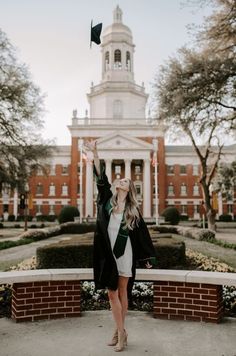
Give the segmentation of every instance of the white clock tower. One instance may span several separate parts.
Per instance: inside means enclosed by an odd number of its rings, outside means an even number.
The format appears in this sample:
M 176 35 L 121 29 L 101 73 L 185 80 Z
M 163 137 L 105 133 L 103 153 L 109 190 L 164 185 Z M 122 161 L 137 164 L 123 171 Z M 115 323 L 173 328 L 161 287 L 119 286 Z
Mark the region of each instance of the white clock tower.
M 115 119 L 145 119 L 145 109 L 148 96 L 145 92 L 144 86 L 136 85 L 134 79 L 134 46 L 131 29 L 122 23 L 122 10 L 117 6 L 113 13 L 113 23 L 103 31 L 102 48 L 102 79 L 100 84 L 95 86 L 91 87 L 91 91 L 88 95 L 88 99 L 90 104 L 90 118 Z

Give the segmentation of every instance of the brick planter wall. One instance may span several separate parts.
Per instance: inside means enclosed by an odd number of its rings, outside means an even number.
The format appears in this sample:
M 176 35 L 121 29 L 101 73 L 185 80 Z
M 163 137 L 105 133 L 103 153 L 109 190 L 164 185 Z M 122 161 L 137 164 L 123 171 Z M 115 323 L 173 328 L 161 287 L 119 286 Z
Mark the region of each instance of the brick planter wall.
M 79 280 L 70 280 L 66 281 L 43 281 L 19 283 L 13 283 L 12 306 L 12 317 L 16 322 L 27 321 L 32 321 L 46 319 L 52 319 L 68 317 L 76 317 L 81 315 L 80 310 L 80 304 L 81 288 Z
M 196 283 L 158 281 L 154 283 L 154 317 L 165 319 L 173 319 L 210 322 L 217 323 L 222 319 L 223 313 L 223 305 L 222 286 L 217 285 Z

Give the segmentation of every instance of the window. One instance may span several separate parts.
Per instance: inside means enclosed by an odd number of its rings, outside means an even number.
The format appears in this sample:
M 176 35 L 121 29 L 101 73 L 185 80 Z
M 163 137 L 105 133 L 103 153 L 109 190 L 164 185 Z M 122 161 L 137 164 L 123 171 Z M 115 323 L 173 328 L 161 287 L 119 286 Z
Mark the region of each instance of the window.
M 174 188 L 172 183 L 171 182 L 168 186 L 168 196 L 173 196 L 174 194 Z
M 55 187 L 54 183 L 51 183 L 49 187 L 49 194 L 50 196 L 54 196 L 55 194 Z
M 198 166 L 199 165 L 193 165 L 193 175 L 198 176 L 199 175 Z
M 109 70 L 109 53 L 108 50 L 105 54 L 105 71 Z
M 68 166 L 67 165 L 63 165 L 62 168 L 62 173 L 63 175 L 67 175 L 68 173 Z
M 130 59 L 130 53 L 128 50 L 126 53 L 126 69 L 129 71 L 131 71 L 131 67 L 130 62 L 131 64 Z
M 106 64 L 109 64 L 109 54 L 108 50 L 105 54 L 105 60 Z
M 199 194 L 199 186 L 196 182 L 193 187 L 193 194 L 194 196 L 198 196 Z
M 185 165 L 181 165 L 180 168 L 180 174 L 186 174 L 186 166 Z
M 50 205 L 49 214 L 50 215 L 55 215 L 54 206 L 55 205 Z
M 116 165 L 115 168 L 115 174 L 121 174 L 121 166 L 120 165 Z
M 141 174 L 141 166 L 139 165 L 135 165 L 135 174 Z
M 182 182 L 180 195 L 187 195 L 187 188 L 185 184 L 183 183 Z
M 227 207 L 228 214 L 232 214 L 233 212 L 233 205 L 232 204 L 228 204 Z
M 50 168 L 50 175 L 56 175 L 56 166 L 55 165 L 51 165 Z
M 181 214 L 182 214 L 186 215 L 187 213 L 187 205 L 181 205 Z
M 43 174 L 42 168 L 40 167 L 38 167 L 37 170 L 37 175 L 42 176 Z
M 194 205 L 194 214 L 198 214 L 199 212 L 199 205 Z
M 43 187 L 41 183 L 38 183 L 36 187 L 36 195 L 42 195 L 43 193 Z
M 121 63 L 121 52 L 118 48 L 116 51 L 115 49 L 114 56 L 114 62 L 117 63 Z
M 67 196 L 68 194 L 68 186 L 65 182 L 62 186 L 62 194 L 63 196 Z
M 174 166 L 172 165 L 167 165 L 167 174 L 174 174 Z
M 135 187 L 137 196 L 141 196 L 142 194 L 142 183 L 140 182 L 136 182 L 134 183 Z
M 42 214 L 41 209 L 41 205 L 36 205 L 36 215 L 41 215 Z

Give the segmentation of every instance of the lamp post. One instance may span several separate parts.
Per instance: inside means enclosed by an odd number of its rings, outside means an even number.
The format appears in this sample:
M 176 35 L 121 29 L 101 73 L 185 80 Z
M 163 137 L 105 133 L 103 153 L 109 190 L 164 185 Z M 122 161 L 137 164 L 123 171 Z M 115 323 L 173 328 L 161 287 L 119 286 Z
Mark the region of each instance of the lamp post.
M 158 184 L 157 167 L 157 151 L 158 143 L 157 139 L 153 139 L 153 145 L 154 151 L 153 156 L 154 168 L 155 186 L 155 209 L 156 213 L 155 215 L 156 225 L 159 225 L 159 217 L 158 200 Z
M 25 202 L 24 217 L 24 231 L 27 231 L 28 227 L 27 225 L 28 221 L 28 202 L 29 186 L 27 182 L 26 181 L 24 189 L 25 191 Z
M 83 216 L 82 211 L 83 209 L 82 202 L 83 180 L 83 160 L 82 162 L 83 156 L 82 158 L 83 152 L 82 153 L 83 145 L 83 139 L 81 138 L 78 143 L 79 144 L 80 156 L 80 176 L 79 174 L 80 180 L 80 223 L 82 223 L 82 214 Z

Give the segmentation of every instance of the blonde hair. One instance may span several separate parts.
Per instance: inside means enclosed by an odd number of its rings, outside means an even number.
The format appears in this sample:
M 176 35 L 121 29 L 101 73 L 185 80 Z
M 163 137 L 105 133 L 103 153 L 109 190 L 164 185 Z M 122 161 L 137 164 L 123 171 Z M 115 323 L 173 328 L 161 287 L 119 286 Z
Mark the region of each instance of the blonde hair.
M 137 227 L 139 222 L 140 218 L 138 207 L 138 202 L 136 196 L 136 190 L 134 185 L 132 181 L 129 179 L 129 189 L 128 193 L 126 197 L 126 200 L 124 212 L 124 221 L 125 225 L 124 228 L 128 228 L 129 230 L 133 230 L 136 224 Z M 110 211 L 111 213 L 118 205 L 118 193 L 116 189 L 111 199 L 111 205 L 112 207 Z

